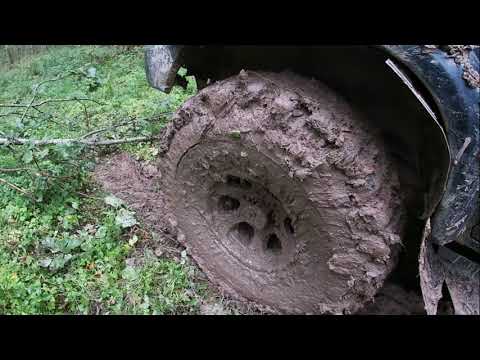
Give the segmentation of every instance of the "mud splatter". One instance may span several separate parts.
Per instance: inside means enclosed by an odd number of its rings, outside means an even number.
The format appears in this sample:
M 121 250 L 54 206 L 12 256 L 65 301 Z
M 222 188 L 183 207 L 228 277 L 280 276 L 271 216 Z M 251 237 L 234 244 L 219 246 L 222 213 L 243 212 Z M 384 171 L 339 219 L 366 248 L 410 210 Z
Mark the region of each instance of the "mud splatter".
M 469 45 L 424 45 L 427 51 L 437 49 L 437 48 L 445 52 L 454 59 L 455 63 L 463 67 L 463 78 L 471 88 L 480 88 L 480 75 L 477 68 L 476 70 L 470 62 L 470 53 L 474 48 L 479 46 Z

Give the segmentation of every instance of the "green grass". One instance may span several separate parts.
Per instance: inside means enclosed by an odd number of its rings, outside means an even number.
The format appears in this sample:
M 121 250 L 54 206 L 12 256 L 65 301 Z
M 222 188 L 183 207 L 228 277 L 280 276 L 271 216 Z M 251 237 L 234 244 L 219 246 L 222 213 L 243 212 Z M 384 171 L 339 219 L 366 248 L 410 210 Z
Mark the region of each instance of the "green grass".
M 27 192 L 28 196 L 0 182 L 0 314 L 150 314 L 195 313 L 198 309 L 198 294 L 202 289 L 194 282 L 195 268 L 186 262 L 164 257 L 158 259 L 146 246 L 140 265 L 127 265 L 127 260 L 138 252 L 148 233 L 139 224 L 124 226 L 117 219 L 128 211 L 122 206 L 117 208 L 102 201 L 104 195 L 92 190 L 91 170 L 103 153 L 78 146 L 45 146 L 41 147 L 19 146 L 0 146 L 0 168 L 25 168 L 25 170 L 10 172 L 0 171 L 0 178 Z M 100 127 L 106 127 L 126 119 L 138 118 L 136 124 L 123 127 L 116 131 L 103 134 L 106 138 L 155 135 L 170 118 L 166 113 L 176 110 L 187 98 L 196 92 L 195 80 L 189 76 L 187 90 L 176 86 L 169 95 L 163 94 L 149 87 L 144 74 L 143 52 L 141 48 L 122 51 L 115 47 L 76 46 L 53 49 L 23 62 L 11 69 L 0 73 L 0 104 L 29 103 L 32 97 L 34 86 L 44 80 L 66 75 L 63 79 L 47 83 L 39 88 L 35 102 L 51 99 L 91 98 L 96 101 L 73 101 L 46 104 L 37 110 L 31 109 L 23 117 L 24 108 L 0 108 L 0 137 L 49 138 L 74 138 Z M 145 161 L 152 160 L 158 152 L 153 144 L 126 144 L 119 148 Z M 156 123 L 141 119 L 157 117 Z

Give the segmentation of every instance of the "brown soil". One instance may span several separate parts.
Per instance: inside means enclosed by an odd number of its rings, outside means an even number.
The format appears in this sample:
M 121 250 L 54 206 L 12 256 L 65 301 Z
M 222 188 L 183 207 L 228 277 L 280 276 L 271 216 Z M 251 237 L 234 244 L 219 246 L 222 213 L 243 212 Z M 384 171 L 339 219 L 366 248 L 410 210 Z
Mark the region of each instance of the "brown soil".
M 397 175 L 377 134 L 349 105 L 322 84 L 289 74 L 243 72 L 238 76 L 213 84 L 185 103 L 165 130 L 160 145 L 162 155 L 154 165 L 141 165 L 123 153 L 96 168 L 96 176 L 105 189 L 126 201 L 152 229 L 177 239 L 200 266 L 210 280 L 238 299 L 248 299 L 286 313 L 354 313 L 372 299 L 396 263 L 403 220 Z

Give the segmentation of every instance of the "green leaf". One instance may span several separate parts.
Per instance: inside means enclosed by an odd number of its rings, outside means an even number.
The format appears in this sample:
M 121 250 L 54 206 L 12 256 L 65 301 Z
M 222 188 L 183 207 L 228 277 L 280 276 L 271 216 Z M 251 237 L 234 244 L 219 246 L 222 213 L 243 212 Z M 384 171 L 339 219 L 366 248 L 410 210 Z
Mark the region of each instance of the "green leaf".
M 48 155 L 49 151 L 49 150 L 50 149 L 46 148 L 42 150 L 37 153 L 37 158 L 42 159 L 43 159 Z
M 179 76 L 184 77 L 185 77 L 187 73 L 187 69 L 182 67 L 177 71 L 179 72 L 177 72 Z
M 133 236 L 128 242 L 130 246 L 134 246 L 138 241 L 138 239 L 137 235 L 133 235 Z
M 130 266 L 126 266 L 122 273 L 122 278 L 128 281 L 134 281 L 138 278 L 138 274 L 134 267 Z
M 88 68 L 87 72 L 87 76 L 91 78 L 95 78 L 96 77 L 96 73 L 97 71 L 95 67 L 92 67 Z
M 240 131 L 236 130 L 237 131 L 232 131 L 230 134 L 230 135 L 233 139 L 237 140 L 241 139 L 241 135 Z
M 25 125 L 21 120 L 22 119 L 17 118 L 15 121 L 15 127 L 18 129 L 22 129 L 26 126 Z
M 77 224 L 78 222 L 78 218 L 76 215 L 70 214 L 66 214 L 63 218 L 63 226 L 66 230 L 70 230 L 74 228 Z
M 58 270 L 64 267 L 70 261 L 73 256 L 70 254 L 66 254 L 64 255 L 63 254 L 55 256 L 49 266 L 49 269 L 53 271 Z
M 22 158 L 22 161 L 27 164 L 31 163 L 33 159 L 33 154 L 32 150 L 26 150 Z
M 186 250 L 183 250 L 181 253 L 181 257 L 180 264 L 184 265 L 186 262 L 187 257 L 187 253 Z
M 52 271 L 55 271 L 64 268 L 67 263 L 71 260 L 73 256 L 70 254 L 60 254 L 52 257 L 50 257 L 39 260 L 38 264 L 42 267 L 47 268 Z
M 117 215 L 115 220 L 116 224 L 121 226 L 123 228 L 128 228 L 133 226 L 138 223 L 137 222 L 134 216 L 134 212 L 129 211 L 125 209 L 121 209 Z
M 50 237 L 46 237 L 45 239 L 41 241 L 41 245 L 49 250 L 54 253 L 60 251 L 58 246 L 54 238 Z
M 69 252 L 77 248 L 78 247 L 82 244 L 82 241 L 78 238 L 69 238 L 64 241 L 64 247 L 63 251 L 65 252 Z
M 124 203 L 121 199 L 120 199 L 114 196 L 110 195 L 104 198 L 105 203 L 115 208 L 118 208 L 125 204 Z
M 39 260 L 38 265 L 39 263 L 39 266 L 46 268 L 48 268 L 52 262 L 53 259 L 51 258 L 47 258 Z

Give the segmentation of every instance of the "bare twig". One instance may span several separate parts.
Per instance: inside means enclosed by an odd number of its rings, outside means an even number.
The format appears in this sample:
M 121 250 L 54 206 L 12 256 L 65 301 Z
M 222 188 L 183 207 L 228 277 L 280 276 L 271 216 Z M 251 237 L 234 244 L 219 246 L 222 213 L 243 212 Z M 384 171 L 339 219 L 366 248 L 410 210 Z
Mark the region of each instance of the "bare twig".
M 42 169 L 39 165 L 37 161 L 36 157 L 34 153 L 32 153 L 32 159 L 40 174 L 44 171 Z
M 146 142 L 160 139 L 159 136 L 149 136 L 144 137 L 138 137 L 118 139 L 108 140 L 97 140 L 95 139 L 89 140 L 81 138 L 77 139 L 52 139 L 40 140 L 36 139 L 14 138 L 0 138 L 0 145 L 31 145 L 35 146 L 50 145 L 74 145 L 99 146 L 105 146 L 121 144 L 127 143 Z
M 37 92 L 39 88 L 42 83 L 41 83 L 37 85 L 34 90 L 34 93 L 30 102 L 23 113 L 22 118 L 21 116 L 20 122 L 23 123 L 23 121 L 29 109 L 32 105 L 35 100 L 37 93 Z
M 131 124 L 135 125 L 136 122 L 143 119 L 138 119 L 135 118 L 125 121 L 112 125 L 112 126 L 94 130 L 82 136 L 81 139 L 85 139 L 101 132 L 103 132 L 113 130 L 119 127 L 125 126 Z M 151 119 L 145 119 L 148 121 L 158 121 L 161 119 L 159 118 L 155 118 Z M 170 112 L 165 112 L 158 115 L 161 115 L 171 114 L 174 112 L 168 111 Z
M 177 249 L 160 244 L 157 244 L 156 246 L 161 248 L 167 251 L 168 252 L 174 253 L 181 254 L 182 250 L 181 249 Z
M 49 103 L 61 102 L 80 101 L 90 101 L 95 103 L 99 105 L 106 105 L 94 99 L 88 98 L 66 98 L 64 99 L 48 99 L 41 101 L 37 103 L 21 104 L 0 104 L 0 107 L 13 108 L 28 108 L 33 108 L 37 110 L 39 110 L 37 108 Z
M 38 88 L 46 83 L 61 80 L 73 74 L 71 73 L 66 73 L 68 74 L 61 75 L 51 79 L 47 79 L 37 84 L 36 87 L 36 88 L 38 92 Z
M 34 100 L 35 101 L 37 94 L 38 91 L 41 86 L 49 82 L 51 82 L 59 80 L 69 75 L 63 75 L 65 76 L 60 76 L 56 78 L 50 79 L 45 80 L 37 84 L 34 89 L 32 98 L 30 102 L 26 108 L 21 118 L 20 122 L 24 123 L 23 122 L 23 121 L 29 109 L 33 104 Z
M 83 107 L 84 110 L 85 120 L 87 128 L 88 129 L 90 129 L 90 120 L 88 112 L 87 107 L 85 104 L 85 103 L 80 102 L 80 103 Z
M 12 115 L 22 116 L 24 114 L 17 112 L 13 111 L 11 112 L 0 114 L 0 117 L 4 117 Z M 29 115 L 25 115 L 25 117 L 33 118 L 37 118 L 35 116 Z
M 13 184 L 2 178 L 0 178 L 0 182 L 18 191 L 27 196 L 31 199 L 36 202 L 36 201 L 33 195 L 29 192 Z
M 68 176 L 60 176 L 54 175 L 42 170 L 37 163 L 38 172 L 33 171 L 32 169 L 27 167 L 17 168 L 0 168 L 0 173 L 12 173 L 24 171 L 27 172 L 33 179 L 33 176 L 40 177 L 49 178 L 51 177 L 61 179 L 69 179 L 72 177 Z
M 6 173 L 13 172 L 26 171 L 31 170 L 28 168 L 0 168 L 0 172 Z
M 85 197 L 100 201 L 104 201 L 104 199 L 99 197 L 94 196 L 80 192 L 77 192 L 77 194 L 83 197 Z
M 116 124 L 112 125 L 112 126 L 94 130 L 82 136 L 81 139 L 85 139 L 101 132 L 103 132 L 116 129 L 116 128 L 134 123 L 138 119 L 132 119 L 127 121 L 126 121 Z

